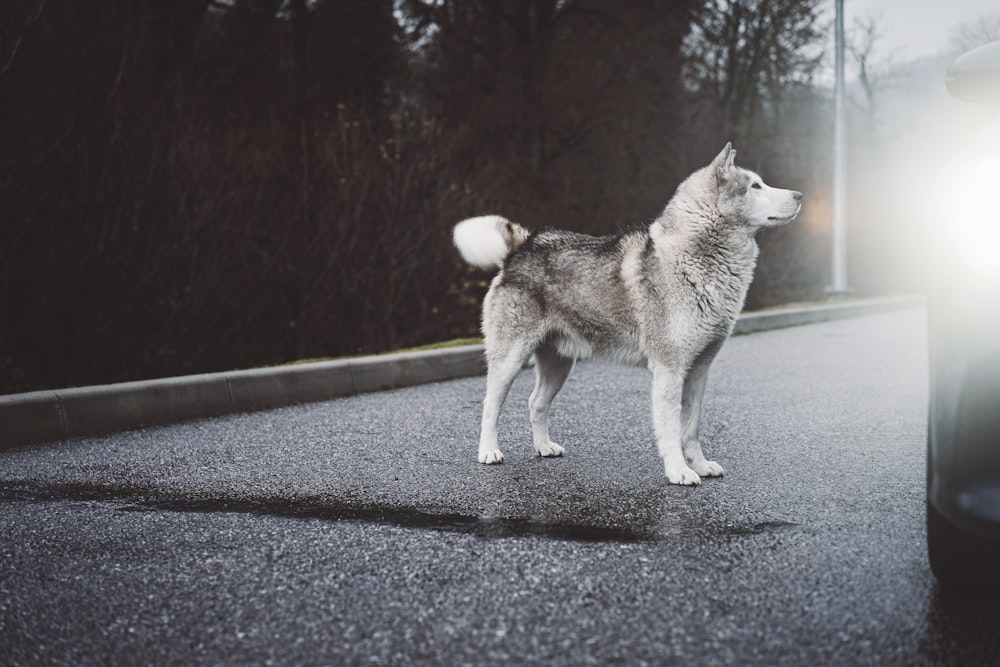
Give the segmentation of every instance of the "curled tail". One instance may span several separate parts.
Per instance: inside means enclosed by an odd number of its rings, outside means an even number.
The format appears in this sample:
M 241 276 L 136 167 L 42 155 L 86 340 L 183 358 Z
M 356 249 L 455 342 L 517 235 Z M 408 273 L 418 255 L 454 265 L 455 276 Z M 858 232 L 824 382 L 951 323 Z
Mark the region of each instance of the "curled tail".
M 484 269 L 491 269 L 500 266 L 508 255 L 526 241 L 529 235 L 528 229 L 499 215 L 489 215 L 463 220 L 456 225 L 453 232 L 453 240 L 463 259 L 471 265 Z

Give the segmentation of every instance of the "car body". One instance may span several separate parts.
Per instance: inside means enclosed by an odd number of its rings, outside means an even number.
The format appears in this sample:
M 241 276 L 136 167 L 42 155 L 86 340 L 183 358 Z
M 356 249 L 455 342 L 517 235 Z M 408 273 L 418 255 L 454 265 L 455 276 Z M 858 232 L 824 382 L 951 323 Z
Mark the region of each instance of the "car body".
M 930 371 L 927 470 L 927 535 L 930 566 L 940 582 L 952 584 L 1000 583 L 1000 121 L 995 120 L 975 129 L 944 184 L 948 203 L 943 219 L 936 220 L 932 249 L 934 278 L 928 297 Z M 1000 41 L 963 54 L 951 65 L 946 82 L 949 92 L 960 100 L 989 105 L 1000 103 Z

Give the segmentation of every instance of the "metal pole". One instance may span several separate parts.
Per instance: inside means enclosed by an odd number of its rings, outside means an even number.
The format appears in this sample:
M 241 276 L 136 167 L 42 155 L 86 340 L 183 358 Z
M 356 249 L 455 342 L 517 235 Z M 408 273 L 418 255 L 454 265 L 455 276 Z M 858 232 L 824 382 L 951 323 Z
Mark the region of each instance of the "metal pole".
M 847 173 L 846 118 L 844 68 L 845 49 L 844 38 L 844 0 L 836 0 L 835 92 L 834 161 L 833 194 L 832 263 L 831 284 L 827 291 L 833 295 L 843 295 L 849 292 L 847 275 L 846 184 Z

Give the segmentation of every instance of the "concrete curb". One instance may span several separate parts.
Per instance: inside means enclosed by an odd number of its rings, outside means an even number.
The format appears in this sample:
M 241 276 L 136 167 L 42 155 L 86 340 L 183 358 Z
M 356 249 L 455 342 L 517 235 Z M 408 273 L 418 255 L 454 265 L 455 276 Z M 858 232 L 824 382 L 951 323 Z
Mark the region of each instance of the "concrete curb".
M 738 335 L 773 329 L 823 322 L 831 320 L 863 316 L 891 310 L 924 306 L 923 296 L 906 296 L 886 298 L 871 299 L 811 306 L 783 308 L 745 313 L 741 315 L 734 328 L 734 334 Z
M 349 395 L 484 374 L 483 345 L 470 345 L 439 350 L 419 351 L 268 368 L 0 396 L 0 451 L 28 445 L 162 424 L 331 399 Z M 734 333 L 739 334 L 858 316 L 922 305 L 921 297 L 901 297 L 746 313 L 739 318 Z

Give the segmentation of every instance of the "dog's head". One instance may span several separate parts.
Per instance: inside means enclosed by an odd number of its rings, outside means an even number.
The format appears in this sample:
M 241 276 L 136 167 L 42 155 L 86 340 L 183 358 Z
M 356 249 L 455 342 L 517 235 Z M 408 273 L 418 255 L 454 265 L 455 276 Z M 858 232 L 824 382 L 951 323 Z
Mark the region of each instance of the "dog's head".
M 762 228 L 779 226 L 789 223 L 795 218 L 801 207 L 802 194 L 796 191 L 774 188 L 767 185 L 759 175 L 749 170 L 738 167 L 734 164 L 736 152 L 728 142 L 725 147 L 704 171 L 704 177 L 709 180 L 717 195 L 717 206 L 722 217 L 746 226 L 755 231 Z

